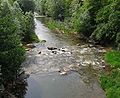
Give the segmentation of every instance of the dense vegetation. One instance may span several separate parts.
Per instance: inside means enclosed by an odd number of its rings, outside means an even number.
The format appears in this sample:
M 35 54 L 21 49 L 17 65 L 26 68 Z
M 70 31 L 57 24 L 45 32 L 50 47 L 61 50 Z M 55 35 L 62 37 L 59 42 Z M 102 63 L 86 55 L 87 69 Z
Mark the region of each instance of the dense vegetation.
M 104 45 L 108 45 L 108 44 L 119 48 L 117 48 L 119 51 L 120 47 L 120 0 L 34 0 L 36 3 L 36 10 L 39 14 L 44 15 L 51 18 L 50 19 L 50 20 L 46 22 L 47 25 L 50 29 L 62 31 L 60 32 L 67 34 L 72 33 L 72 34 L 76 32 L 81 36 L 85 36 L 83 37 L 91 42 L 92 42 Z M 101 80 L 101 84 L 103 88 L 106 92 L 107 98 L 119 98 L 120 96 L 120 52 L 113 51 L 106 54 L 105 59 L 106 57 L 106 63 L 107 61 L 110 66 L 111 70 L 106 74 L 102 75 L 100 79 Z
M 106 62 L 110 65 L 110 68 L 111 66 L 110 70 L 109 70 L 104 74 L 102 75 L 100 79 L 101 81 L 101 85 L 106 92 L 107 98 L 119 98 L 120 96 L 120 52 L 118 51 L 111 51 L 109 52 L 105 55 Z
M 27 43 L 32 42 L 36 40 L 36 37 L 34 31 L 35 27 L 34 22 L 34 18 L 33 14 L 35 6 L 34 2 L 31 0 L 0 0 L 0 86 L 3 85 L 4 85 L 5 88 L 10 82 L 11 84 L 18 78 L 19 72 L 21 68 L 21 63 L 24 61 L 25 57 L 25 50 L 23 46 L 24 43 Z M 32 7 L 29 7 L 30 6 Z
M 2 84 L 5 88 L 10 82 L 11 84 L 18 78 L 19 72 L 21 69 L 21 63 L 24 61 L 25 57 L 25 50 L 23 46 L 23 44 L 32 43 L 30 42 L 37 41 L 37 37 L 34 33 L 35 26 L 34 19 L 34 11 L 38 12 L 39 14 L 44 15 L 50 18 L 50 20 L 46 22 L 49 28 L 53 29 L 54 30 L 56 29 L 66 34 L 70 33 L 74 33 L 77 32 L 80 36 L 84 36 L 84 38 L 91 41 L 95 43 L 98 43 L 103 45 L 107 44 L 111 44 L 115 46 L 119 51 L 120 47 L 120 0 L 0 0 L 0 87 Z M 110 66 L 110 70 L 106 73 L 101 76 L 100 79 L 101 81 L 101 85 L 106 92 L 107 98 L 119 98 L 120 94 L 120 52 L 118 51 L 111 51 L 113 52 L 108 52 L 105 57 L 106 61 Z
M 85 1 L 81 0 L 35 0 L 36 2 L 37 8 L 36 6 L 36 11 L 43 15 L 45 15 L 52 18 L 53 20 L 51 21 L 50 19 L 50 23 L 47 23 L 49 27 L 50 27 L 53 29 L 57 28 L 61 30 L 61 29 L 66 31 L 65 33 L 75 32 L 77 32 L 87 38 L 94 41 L 94 42 L 102 44 L 106 44 L 110 43 L 113 44 L 113 42 L 115 46 L 119 46 L 120 40 L 120 5 L 120 0 L 83 0 Z M 54 25 L 53 23 L 54 21 Z M 50 25 L 51 24 L 53 25 Z M 63 28 L 64 27 L 66 28 Z M 69 28 L 69 31 L 68 30 Z

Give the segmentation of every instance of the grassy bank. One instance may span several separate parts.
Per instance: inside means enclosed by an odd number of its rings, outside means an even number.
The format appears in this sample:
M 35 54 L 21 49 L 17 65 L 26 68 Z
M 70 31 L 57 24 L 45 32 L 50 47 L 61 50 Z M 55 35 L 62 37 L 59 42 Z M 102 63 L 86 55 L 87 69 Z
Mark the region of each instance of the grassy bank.
M 106 52 L 105 59 L 110 68 L 111 69 L 107 70 L 107 72 L 102 75 L 101 75 L 100 79 L 102 88 L 105 90 L 107 98 L 120 98 L 120 52 L 118 51 L 111 51 L 107 53 Z
M 44 21 L 44 22 L 48 28 L 59 33 L 61 33 L 65 35 L 66 36 L 67 36 L 71 34 L 76 34 L 75 30 L 70 26 L 69 22 L 67 22 L 67 20 L 63 22 L 55 20 L 51 18 L 50 18 L 48 19 L 46 20 L 48 21 Z

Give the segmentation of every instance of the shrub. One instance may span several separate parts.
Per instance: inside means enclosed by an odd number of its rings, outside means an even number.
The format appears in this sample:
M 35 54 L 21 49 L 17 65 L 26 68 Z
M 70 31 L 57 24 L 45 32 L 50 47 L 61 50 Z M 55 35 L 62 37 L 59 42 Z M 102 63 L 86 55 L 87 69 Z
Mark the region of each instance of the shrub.
M 100 41 L 98 42 L 102 41 L 107 42 L 105 41 L 112 43 L 117 43 L 118 46 L 120 38 L 119 36 L 120 28 L 119 29 L 120 25 L 120 9 L 119 4 L 120 6 L 120 1 L 116 0 L 117 1 L 114 1 L 108 5 L 104 7 L 98 12 L 96 22 L 97 20 L 97 27 L 92 34 L 91 37 L 92 38 L 95 40 Z
M 21 8 L 22 9 L 24 13 L 32 11 L 33 13 L 35 9 L 35 4 L 33 0 L 18 0 Z
M 75 27 L 75 28 L 77 31 L 78 32 L 84 35 L 89 37 L 92 33 L 96 27 L 96 21 L 95 20 L 97 12 L 100 8 L 101 7 L 101 3 L 100 0 L 95 1 L 97 0 L 86 0 L 82 2 L 84 3 L 83 4 L 76 13 L 73 18 L 73 24 Z
M 24 19 L 25 25 L 23 33 L 22 37 L 23 35 L 23 37 L 22 41 L 26 43 L 29 43 L 38 41 L 38 39 L 36 35 L 35 34 L 35 28 L 34 17 L 33 13 L 29 12 L 25 14 L 25 18 Z
M 18 23 L 12 12 L 12 8 L 9 3 L 10 2 L 4 2 L 3 1 L 2 6 L 0 10 L 1 11 L 0 18 L 0 60 L 1 70 L 2 76 L 1 74 L 2 80 L 2 82 L 9 81 L 7 80 L 12 80 L 16 79 L 18 73 L 20 69 L 20 66 L 24 59 L 24 55 L 25 51 L 24 50 L 20 45 L 21 44 L 19 35 L 17 34 L 19 34 L 19 30 Z M 6 11 L 4 10 L 5 8 L 6 10 Z
M 16 79 L 18 74 L 19 74 L 20 69 L 21 67 L 21 63 L 24 61 L 25 57 L 24 55 L 25 53 L 24 49 L 21 47 L 17 47 L 15 48 L 14 48 L 10 50 L 2 52 L 0 52 L 0 60 L 1 58 L 0 64 L 3 66 L 1 67 L 2 77 L 3 81 L 7 81 Z
M 100 79 L 101 81 L 101 85 L 106 92 L 106 94 L 107 98 L 119 98 L 120 94 L 120 70 L 118 69 L 113 69 L 115 70 L 111 70 L 113 71 L 111 72 L 107 75 L 102 75 Z
M 108 52 L 105 56 L 105 60 L 112 66 L 110 67 L 116 68 L 120 68 L 120 52 L 118 51 L 112 51 Z

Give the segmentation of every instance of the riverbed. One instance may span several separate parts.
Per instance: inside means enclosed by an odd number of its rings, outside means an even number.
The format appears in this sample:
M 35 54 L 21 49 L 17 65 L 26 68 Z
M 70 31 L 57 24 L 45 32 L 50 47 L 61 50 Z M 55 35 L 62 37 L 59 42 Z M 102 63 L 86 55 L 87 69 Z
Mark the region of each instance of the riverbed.
M 28 51 L 26 55 L 27 57 L 25 61 L 22 65 L 27 74 L 30 74 L 30 76 L 27 80 L 28 85 L 26 91 L 26 95 L 25 93 L 24 98 L 106 98 L 105 93 L 100 86 L 99 81 L 98 82 L 99 75 L 104 67 L 104 64 L 103 55 L 106 51 L 103 47 L 99 46 L 95 46 L 91 44 L 85 43 L 81 41 L 74 41 L 72 38 L 68 37 L 68 38 L 54 32 L 49 29 L 39 20 L 35 19 L 36 27 L 35 31 L 37 36 L 42 41 L 34 44 L 35 48 Z

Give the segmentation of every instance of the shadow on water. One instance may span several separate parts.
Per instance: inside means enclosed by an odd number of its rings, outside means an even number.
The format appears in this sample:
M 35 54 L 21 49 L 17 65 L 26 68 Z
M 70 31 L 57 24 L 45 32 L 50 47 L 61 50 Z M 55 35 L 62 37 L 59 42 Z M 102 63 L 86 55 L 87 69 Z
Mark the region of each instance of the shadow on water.
M 25 98 L 25 96 L 27 92 L 27 85 L 28 87 L 27 79 L 25 79 L 20 77 L 16 80 L 14 81 L 10 81 L 6 83 L 8 84 L 5 84 L 5 88 L 1 93 L 0 98 Z
M 53 32 L 46 27 L 39 20 L 35 19 L 36 26 L 36 30 L 35 31 L 39 39 L 44 40 L 46 41 L 38 43 L 35 44 L 35 48 L 28 51 L 26 55 L 27 57 L 26 61 L 22 64 L 23 68 L 30 76 L 27 80 L 28 86 L 26 85 L 23 86 L 25 87 L 19 86 L 15 93 L 19 95 L 18 98 L 105 98 L 105 96 L 104 92 L 101 88 L 98 81 L 97 80 L 98 75 L 99 77 L 99 72 L 101 72 L 103 60 L 102 59 L 102 55 L 105 50 L 102 48 L 95 47 L 91 45 L 85 44 L 75 45 L 79 42 L 72 42 L 75 41 L 69 38 L 65 38 L 58 34 L 53 33 Z M 22 88 L 20 90 L 19 87 L 20 87 Z

